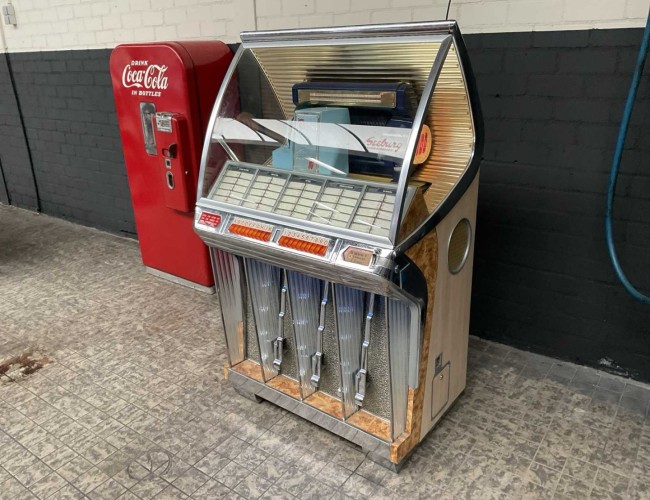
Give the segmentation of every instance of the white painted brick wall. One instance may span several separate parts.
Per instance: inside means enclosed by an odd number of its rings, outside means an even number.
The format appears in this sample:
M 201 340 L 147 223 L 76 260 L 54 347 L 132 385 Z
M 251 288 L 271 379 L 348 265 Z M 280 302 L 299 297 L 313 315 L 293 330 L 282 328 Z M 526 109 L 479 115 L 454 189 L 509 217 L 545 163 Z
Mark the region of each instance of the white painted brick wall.
M 18 20 L 18 27 L 4 26 L 0 32 L 0 43 L 3 31 L 8 51 L 54 50 L 111 47 L 119 43 L 161 40 L 218 39 L 236 43 L 240 30 L 273 29 L 392 22 L 420 21 L 444 19 L 447 9 L 447 0 L 111 0 L 0 0 L 0 3 L 13 2 Z M 543 30 L 554 30 L 643 26 L 650 6 L 650 0 L 452 0 L 449 18 L 458 20 L 463 32 L 501 32 Z
M 236 42 L 241 31 L 255 29 L 255 0 L 33 0 L 10 0 L 14 6 L 18 23 L 16 27 L 2 26 L 7 46 L 10 52 L 96 48 L 109 48 L 121 43 L 172 40 L 218 39 L 228 42 Z M 0 0 L 4 5 L 8 0 Z
M 449 17 L 458 21 L 463 32 L 507 32 L 518 31 L 579 29 L 644 26 L 650 4 L 650 0 L 452 0 Z M 373 22 L 398 22 L 436 20 L 444 19 L 447 11 L 447 0 L 257 0 L 257 29 L 271 29 L 368 23 Z M 313 14 L 303 15 L 301 10 L 308 9 L 311 13 L 315 6 L 315 13 L 322 15 L 321 23 Z

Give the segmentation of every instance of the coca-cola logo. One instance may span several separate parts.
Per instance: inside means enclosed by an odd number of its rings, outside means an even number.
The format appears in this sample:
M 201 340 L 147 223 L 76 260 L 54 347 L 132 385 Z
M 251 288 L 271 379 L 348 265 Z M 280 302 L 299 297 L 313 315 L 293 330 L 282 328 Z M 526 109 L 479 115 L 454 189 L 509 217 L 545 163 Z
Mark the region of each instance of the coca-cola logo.
M 378 139 L 374 137 L 370 137 L 366 139 L 366 145 L 370 148 L 376 150 L 384 151 L 397 152 L 402 148 L 403 144 L 402 142 L 391 140 L 385 138 Z
M 124 88 L 141 89 L 138 91 L 132 89 L 132 94 L 145 95 L 161 95 L 158 91 L 167 89 L 168 85 L 168 77 L 165 75 L 169 67 L 165 65 L 151 64 L 147 61 L 132 61 L 124 67 L 122 74 L 122 83 Z

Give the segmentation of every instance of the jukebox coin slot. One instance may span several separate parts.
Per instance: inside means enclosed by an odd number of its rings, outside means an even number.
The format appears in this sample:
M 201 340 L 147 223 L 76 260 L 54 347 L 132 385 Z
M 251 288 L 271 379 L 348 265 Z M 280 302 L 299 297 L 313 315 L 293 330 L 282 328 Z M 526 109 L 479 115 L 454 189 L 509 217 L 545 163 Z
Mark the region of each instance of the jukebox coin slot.
M 341 257 L 344 262 L 364 267 L 371 267 L 375 265 L 378 253 L 370 249 L 356 246 L 347 246 L 341 253 Z

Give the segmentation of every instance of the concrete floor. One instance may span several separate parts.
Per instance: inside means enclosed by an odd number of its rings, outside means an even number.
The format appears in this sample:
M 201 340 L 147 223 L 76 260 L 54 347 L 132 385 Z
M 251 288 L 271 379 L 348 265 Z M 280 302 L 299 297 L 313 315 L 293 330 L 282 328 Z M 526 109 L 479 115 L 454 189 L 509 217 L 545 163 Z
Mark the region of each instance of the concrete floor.
M 44 216 L 0 205 L 0 362 L 30 351 L 34 360 L 48 358 L 42 369 L 26 376 L 12 368 L 0 377 L 0 498 L 187 498 L 406 498 L 650 498 L 650 423 L 647 419 L 650 387 L 584 368 L 471 338 L 468 390 L 442 423 L 425 439 L 400 474 L 391 473 L 365 458 L 363 453 L 337 437 L 267 403 L 256 404 L 237 395 L 223 378 L 225 354 L 216 298 L 148 276 L 141 265 L 137 243 Z

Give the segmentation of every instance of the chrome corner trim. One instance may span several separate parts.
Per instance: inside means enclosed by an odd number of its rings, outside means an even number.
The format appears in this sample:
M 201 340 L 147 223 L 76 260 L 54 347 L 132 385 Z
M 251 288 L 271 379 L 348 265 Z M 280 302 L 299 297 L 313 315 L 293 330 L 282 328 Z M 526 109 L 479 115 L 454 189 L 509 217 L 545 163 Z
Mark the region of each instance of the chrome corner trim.
M 439 203 L 437 209 L 414 230 L 411 234 L 406 236 L 402 241 L 396 243 L 395 251 L 396 255 L 401 255 L 417 242 L 434 227 L 441 222 L 465 193 L 479 173 L 484 144 L 484 126 L 478 91 L 476 87 L 475 79 L 460 30 L 456 25 L 453 35 L 456 46 L 457 55 L 469 103 L 469 110 L 473 126 L 474 140 L 474 148 L 463 173 L 459 177 L 446 195 Z
M 373 36 L 379 37 L 386 36 L 403 36 L 413 34 L 425 35 L 444 34 L 452 34 L 458 24 L 454 21 L 436 21 L 434 22 L 419 22 L 361 25 L 337 27 L 329 27 L 306 29 L 247 31 L 241 32 L 240 37 L 245 44 L 267 41 L 293 41 L 326 38 L 330 39 L 366 37 Z
M 211 210 L 264 222 L 278 226 L 282 229 L 292 229 L 309 233 L 312 232 L 332 240 L 341 239 L 356 241 L 363 244 L 388 250 L 392 250 L 393 246 L 388 238 L 355 231 L 351 229 L 337 227 L 307 220 L 302 220 L 288 216 L 245 207 L 231 205 L 205 198 L 201 198 L 198 203 L 201 209 Z
M 221 311 L 225 311 L 223 298 L 224 286 L 221 282 L 218 269 L 216 252 L 220 252 L 220 250 L 208 247 L 215 283 L 215 287 L 218 304 Z M 245 348 L 241 351 L 241 356 L 233 357 L 233 351 L 238 347 L 231 344 L 231 340 L 228 331 L 224 314 L 220 314 L 221 320 L 221 325 L 224 333 L 224 337 L 229 364 L 231 366 L 242 361 L 246 356 Z M 239 257 L 222 252 L 224 254 L 233 258 L 235 265 L 240 266 Z M 242 286 L 247 287 L 247 284 L 242 283 Z M 246 306 L 244 301 L 244 311 Z M 246 320 L 244 312 L 244 321 Z
M 212 133 L 217 117 L 220 108 L 226 91 L 238 64 L 244 52 L 244 47 L 240 45 L 232 60 L 221 84 L 213 107 L 208 125 L 206 130 L 203 148 L 200 160 L 200 168 L 198 181 L 197 198 L 197 202 L 201 199 L 203 191 L 203 184 L 205 172 L 205 167 L 210 146 L 212 142 Z
M 434 90 L 444 63 L 452 43 L 453 39 L 451 34 L 444 38 L 440 45 L 430 72 L 429 77 L 421 95 L 408 142 L 404 159 L 402 165 L 397 188 L 394 208 L 396 211 L 393 215 L 391 222 L 389 233 L 389 238 L 395 245 L 397 242 L 398 231 L 402 218 L 403 214 L 406 189 L 417 142 L 418 142 L 421 128 Z
M 375 291 L 379 294 L 402 297 L 403 293 L 399 287 L 390 281 L 391 270 L 383 267 L 377 267 L 374 271 L 367 272 L 333 265 L 328 261 L 324 261 L 294 253 L 289 256 L 287 252 L 280 248 L 270 247 L 251 242 L 214 233 L 209 233 L 200 229 L 198 233 L 205 243 L 212 247 L 244 257 L 256 259 L 276 266 L 305 273 L 327 281 L 338 282 L 344 281 L 355 287 Z

